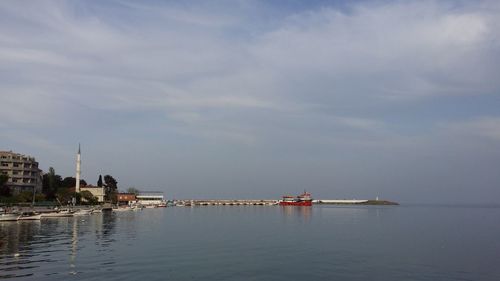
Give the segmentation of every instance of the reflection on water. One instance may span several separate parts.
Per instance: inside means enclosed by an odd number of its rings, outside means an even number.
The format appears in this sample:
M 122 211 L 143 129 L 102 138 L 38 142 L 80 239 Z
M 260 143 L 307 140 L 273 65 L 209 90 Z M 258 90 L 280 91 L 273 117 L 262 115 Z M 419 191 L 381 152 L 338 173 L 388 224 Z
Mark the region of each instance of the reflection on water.
M 0 253 L 18 253 L 22 247 L 29 249 L 30 245 L 25 242 L 27 242 L 35 239 L 40 230 L 40 221 L 23 221 L 21 222 L 4 222 L 0 223 Z M 17 239 L 10 239 L 14 237 Z
M 105 213 L 79 217 L 44 219 L 40 221 L 0 222 L 0 279 L 13 278 L 20 280 L 183 280 L 364 280 L 500 280 L 500 254 L 500 227 L 497 222 L 500 215 L 500 209 L 404 207 L 349 207 L 327 206 L 299 207 L 290 206 L 242 207 L 216 207 L 149 209 L 138 212 Z
M 299 218 L 306 222 L 309 221 L 312 215 L 312 207 L 308 206 L 280 206 L 284 218 L 290 217 L 294 217 L 293 219 Z
M 38 221 L 0 222 L 0 278 L 21 277 L 32 276 L 37 268 L 48 267 L 50 263 L 60 263 L 66 259 L 70 274 L 76 274 L 76 262 L 79 249 L 79 241 L 89 239 L 94 240 L 96 244 L 103 248 L 113 242 L 111 237 L 113 233 L 115 224 L 116 216 L 111 213 L 104 213 L 86 216 L 43 219 Z M 48 274 L 58 274 L 53 272 Z

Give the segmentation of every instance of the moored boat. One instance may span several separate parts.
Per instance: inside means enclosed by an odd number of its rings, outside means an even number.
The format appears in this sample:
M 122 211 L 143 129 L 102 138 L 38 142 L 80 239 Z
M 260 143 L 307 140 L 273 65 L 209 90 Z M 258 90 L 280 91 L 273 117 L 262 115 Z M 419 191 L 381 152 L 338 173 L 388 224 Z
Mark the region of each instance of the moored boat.
M 0 221 L 17 221 L 20 215 L 19 214 L 11 213 L 3 213 L 5 214 L 0 214 Z
M 43 215 L 33 212 L 24 212 L 19 216 L 18 220 L 40 220 L 42 216 Z
M 92 210 L 88 209 L 81 209 L 77 211 L 73 214 L 76 216 L 85 215 L 90 215 L 92 212 Z
M 139 211 L 143 209 L 143 206 L 141 205 L 135 205 L 130 208 L 134 211 Z
M 69 211 L 58 211 L 60 212 L 55 212 L 45 213 L 41 214 L 41 217 L 44 218 L 50 218 L 67 217 L 72 217 L 73 215 L 73 213 Z
M 304 193 L 300 195 L 295 197 L 291 196 L 283 196 L 283 198 L 279 203 L 279 205 L 284 206 L 312 206 L 312 201 L 311 194 L 305 191 L 304 192 Z
M 114 211 L 112 212 L 118 212 L 129 211 L 133 210 L 129 207 L 118 207 L 120 208 L 115 208 L 111 209 Z

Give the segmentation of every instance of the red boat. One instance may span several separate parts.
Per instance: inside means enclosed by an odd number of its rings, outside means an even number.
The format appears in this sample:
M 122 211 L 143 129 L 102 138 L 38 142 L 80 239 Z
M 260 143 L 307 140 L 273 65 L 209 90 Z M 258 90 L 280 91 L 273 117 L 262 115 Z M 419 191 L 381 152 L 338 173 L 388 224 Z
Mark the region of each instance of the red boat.
M 312 206 L 312 201 L 311 194 L 304 191 L 304 193 L 300 195 L 295 197 L 291 196 L 283 196 L 283 198 L 279 203 L 279 205 L 284 206 Z

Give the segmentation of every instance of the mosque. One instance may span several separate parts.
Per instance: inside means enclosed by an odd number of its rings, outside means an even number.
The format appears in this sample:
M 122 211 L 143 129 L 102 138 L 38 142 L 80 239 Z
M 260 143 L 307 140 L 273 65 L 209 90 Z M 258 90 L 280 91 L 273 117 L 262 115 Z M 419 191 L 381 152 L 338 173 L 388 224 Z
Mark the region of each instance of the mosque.
M 77 192 L 88 191 L 95 197 L 96 197 L 98 202 L 100 203 L 104 202 L 105 192 L 104 187 L 94 186 L 92 185 L 80 186 L 81 172 L 81 148 L 79 143 L 76 159 L 76 182 L 75 191 Z

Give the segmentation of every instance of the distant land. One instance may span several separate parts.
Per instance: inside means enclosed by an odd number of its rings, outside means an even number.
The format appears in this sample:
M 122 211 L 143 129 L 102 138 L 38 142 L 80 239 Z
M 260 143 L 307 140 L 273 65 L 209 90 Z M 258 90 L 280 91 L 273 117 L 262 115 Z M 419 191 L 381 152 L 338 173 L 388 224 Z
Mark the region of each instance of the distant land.
M 399 203 L 391 201 L 385 200 L 326 200 L 318 199 L 320 200 L 315 200 L 314 199 L 313 204 L 319 204 L 338 205 L 399 205 Z

